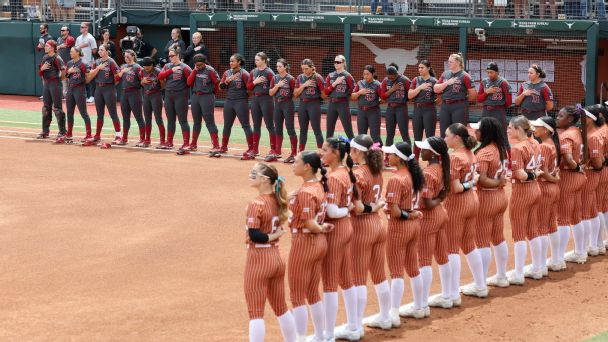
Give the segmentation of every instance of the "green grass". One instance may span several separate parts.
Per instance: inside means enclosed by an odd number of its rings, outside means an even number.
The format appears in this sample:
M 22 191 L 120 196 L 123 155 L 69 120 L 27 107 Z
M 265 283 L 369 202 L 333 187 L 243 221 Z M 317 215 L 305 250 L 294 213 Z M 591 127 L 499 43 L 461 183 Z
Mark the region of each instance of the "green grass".
M 604 342 L 608 341 L 608 331 L 605 332 L 600 334 L 594 337 L 585 340 L 585 342 Z
M 31 132 L 39 132 L 41 125 L 41 112 L 35 111 L 0 108 L 0 126 L 32 129 Z M 246 145 L 246 141 L 245 136 L 238 122 L 235 122 L 230 139 L 230 144 L 235 144 Z M 84 134 L 85 130 L 83 120 L 77 112 L 75 115 L 74 133 Z M 208 144 L 210 140 L 209 136 L 203 121 L 203 126 L 199 140 L 199 144 Z M 307 145 L 307 149 L 316 149 L 315 138 L 311 128 L 309 127 Z M 110 118 L 106 116 L 104 124 L 103 133 L 110 136 L 113 132 Z M 133 117 L 131 120 L 130 140 L 135 140 L 138 134 L 137 125 Z M 269 139 L 267 130 L 262 126 L 262 137 L 260 143 L 261 146 L 269 146 Z M 177 124 L 175 140 L 178 144 L 182 137 L 178 122 Z M 289 148 L 289 139 L 284 128 L 284 134 L 283 149 Z M 152 138 L 158 138 L 159 136 L 156 124 L 153 123 Z M 52 132 L 56 132 L 56 123 L 54 119 L 51 129 Z M 93 132 L 95 129 L 95 115 L 92 119 Z M 217 124 L 221 136 L 223 125 Z M 336 135 L 343 135 L 344 131 L 336 131 Z M 385 140 L 385 135 L 383 134 L 381 139 Z M 396 137 L 396 141 L 400 141 L 400 137 Z M 299 134 L 299 130 L 295 131 Z

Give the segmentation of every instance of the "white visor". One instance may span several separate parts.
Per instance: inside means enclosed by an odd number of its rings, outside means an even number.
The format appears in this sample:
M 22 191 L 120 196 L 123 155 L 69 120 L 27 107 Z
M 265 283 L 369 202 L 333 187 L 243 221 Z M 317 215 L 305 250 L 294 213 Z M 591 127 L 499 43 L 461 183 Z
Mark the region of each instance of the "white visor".
M 597 121 L 597 116 L 596 116 L 587 110 L 585 109 L 583 109 L 585 113 L 585 115 L 595 121 Z
M 363 152 L 368 152 L 369 150 L 369 149 L 359 144 L 358 144 L 354 139 L 350 141 L 350 147 L 352 147 Z
M 475 123 L 470 123 L 470 127 L 475 130 L 479 130 L 480 124 L 479 122 Z
M 554 129 L 549 125 L 542 120 L 543 119 L 538 118 L 538 119 L 531 121 L 530 124 L 535 127 L 543 127 L 550 131 L 552 133 L 554 133 Z
M 435 155 L 439 155 L 439 153 L 434 150 L 430 145 L 426 139 L 423 141 L 415 141 L 415 146 L 423 150 L 429 150 L 435 154 Z
M 398 149 L 395 145 L 390 145 L 392 146 L 383 146 L 382 148 L 383 152 L 390 154 L 394 154 L 396 155 L 400 158 L 406 161 L 407 161 L 411 160 L 415 158 L 415 155 L 413 154 L 408 157 L 400 151 Z

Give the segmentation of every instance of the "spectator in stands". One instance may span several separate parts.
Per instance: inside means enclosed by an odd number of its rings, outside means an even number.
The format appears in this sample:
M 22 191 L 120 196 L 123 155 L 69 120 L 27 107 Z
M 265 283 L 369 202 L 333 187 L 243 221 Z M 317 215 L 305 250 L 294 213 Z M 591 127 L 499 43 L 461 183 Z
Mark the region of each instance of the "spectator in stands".
M 381 14 L 383 15 L 387 15 L 388 13 L 388 0 L 381 0 Z M 378 0 L 372 0 L 371 3 L 371 14 L 377 14 Z
M 181 30 L 178 28 L 173 28 L 171 32 L 171 38 L 167 43 L 164 49 L 164 55 L 168 60 L 168 57 L 169 49 L 179 47 L 180 55 L 180 59 L 183 59 L 183 55 L 185 50 L 186 50 L 185 42 L 181 39 Z
M 70 34 L 70 30 L 68 25 L 63 25 L 60 30 L 60 36 L 57 40 L 57 46 L 58 54 L 65 63 L 69 62 L 71 59 L 70 54 L 70 50 L 75 44 L 75 40 Z M 62 80 L 63 88 L 63 94 L 65 98 L 67 91 L 67 79 Z
M 75 14 L 75 12 L 76 0 L 58 0 L 60 7 L 59 11 L 60 9 L 61 20 L 66 20 L 70 21 L 74 20 Z
M 46 23 L 41 23 L 39 29 L 40 35 L 36 49 L 37 52 L 42 52 L 47 41 L 53 39 L 51 35 L 48 32 L 48 24 Z
M 48 5 L 49 5 L 52 18 L 53 21 L 60 21 L 61 19 L 61 13 L 59 1 L 62 1 L 60 0 L 48 0 Z
M 83 63 L 84 63 L 90 67 L 93 65 L 93 57 L 97 52 L 97 44 L 95 39 L 89 32 L 89 28 L 90 24 L 87 22 L 82 22 L 80 26 L 80 31 L 81 35 L 78 36 L 76 40 L 76 46 L 80 47 L 83 54 L 82 59 Z M 87 83 L 87 103 L 94 103 L 93 93 L 94 94 L 94 82 Z
M 106 44 L 107 49 L 110 53 L 110 56 L 114 59 L 118 58 L 117 57 L 116 47 L 115 43 L 111 40 L 110 39 L 110 33 L 109 29 L 102 29 L 101 32 L 101 42 L 97 45 Z
M 557 18 L 556 5 L 556 1 L 554 0 L 540 0 L 539 9 L 540 18 L 543 19 L 545 18 L 545 14 L 547 5 L 548 2 L 550 8 L 551 16 L 552 20 Z
M 401 15 L 407 15 L 408 13 L 408 1 L 406 0 L 394 0 L 393 3 L 393 8 L 394 14 L 398 16 Z
M 139 58 L 149 57 L 153 59 L 155 59 L 155 57 L 158 51 L 156 48 L 146 41 L 145 42 L 143 34 L 139 28 L 137 30 L 137 43 L 134 49 L 136 53 Z
M 507 0 L 488 0 L 487 4 L 488 8 L 488 11 L 492 16 L 500 18 L 504 18 L 505 16 L 505 12 L 507 5 Z M 547 0 L 549 1 L 553 1 L 554 4 L 555 0 Z M 541 0 L 541 2 L 544 1 L 548 1 L 546 0 Z
M 193 59 L 194 55 L 198 54 L 202 54 L 209 59 L 209 53 L 208 49 L 202 41 L 202 34 L 199 32 L 195 32 L 192 36 L 192 44 L 188 47 L 184 53 L 184 62 L 189 66 L 194 69 L 194 63 Z
M 261 12 L 262 10 L 262 1 L 260 0 L 254 0 L 254 8 L 255 12 Z M 243 6 L 243 10 L 247 12 L 249 9 L 249 1 L 247 0 L 241 0 Z
M 514 5 L 514 12 L 515 18 L 518 18 L 529 17 L 528 13 L 528 0 L 515 0 Z M 579 1 L 581 0 L 576 0 Z

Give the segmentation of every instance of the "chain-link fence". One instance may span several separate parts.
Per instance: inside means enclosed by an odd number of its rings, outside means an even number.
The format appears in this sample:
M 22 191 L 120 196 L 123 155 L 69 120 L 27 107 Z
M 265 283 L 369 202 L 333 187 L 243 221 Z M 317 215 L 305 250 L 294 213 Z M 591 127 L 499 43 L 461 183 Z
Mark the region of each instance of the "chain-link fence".
M 101 18 L 116 8 L 115 0 L 0 0 L 2 6 L 1 19 L 8 20 L 31 21 L 54 22 L 68 22 L 91 21 Z

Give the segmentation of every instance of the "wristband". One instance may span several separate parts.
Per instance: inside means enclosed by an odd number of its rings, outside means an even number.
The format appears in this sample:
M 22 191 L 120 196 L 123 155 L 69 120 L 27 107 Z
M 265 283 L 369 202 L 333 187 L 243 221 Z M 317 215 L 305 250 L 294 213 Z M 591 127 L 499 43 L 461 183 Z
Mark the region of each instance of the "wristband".
M 576 172 L 582 172 L 582 168 L 581 165 L 577 164 L 576 169 L 575 167 Z
M 462 183 L 463 188 L 463 192 L 470 190 L 472 187 L 472 186 L 471 182 L 464 182 L 466 183 Z
M 406 211 L 405 210 L 401 210 L 400 220 L 401 219 L 405 220 L 409 219 L 410 214 Z
M 525 180 L 530 181 L 531 181 L 535 179 L 536 179 L 536 174 L 533 172 L 526 172 L 527 174 L 527 179 Z
M 364 208 L 363 213 L 370 213 L 372 212 L 372 208 L 371 205 L 364 204 L 364 206 L 363 204 Z

